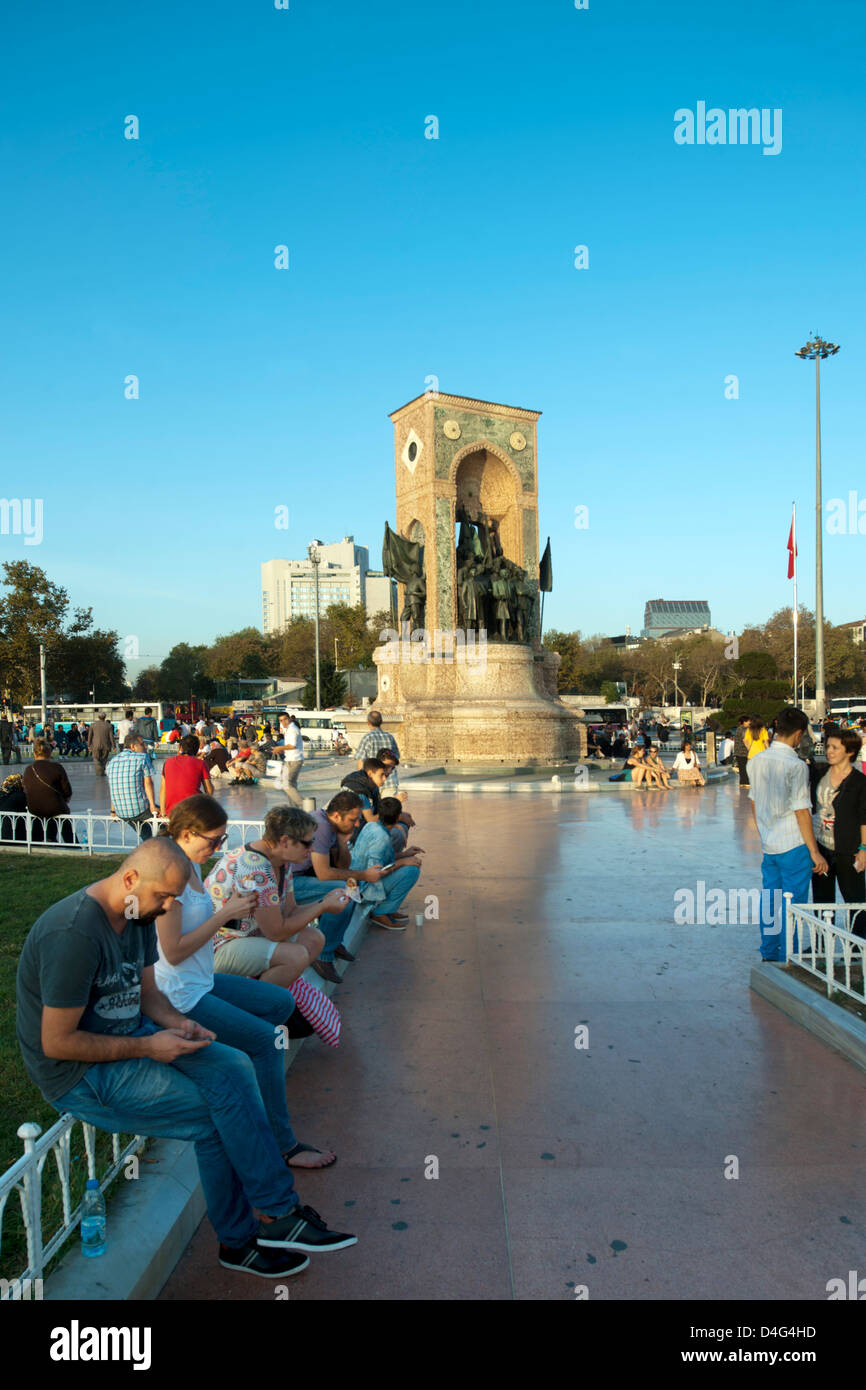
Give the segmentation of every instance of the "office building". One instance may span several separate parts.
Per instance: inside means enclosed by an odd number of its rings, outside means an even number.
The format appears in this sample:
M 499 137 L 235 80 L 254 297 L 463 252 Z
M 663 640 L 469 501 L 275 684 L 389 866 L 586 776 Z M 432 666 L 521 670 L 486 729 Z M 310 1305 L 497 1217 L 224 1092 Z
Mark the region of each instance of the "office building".
M 390 609 L 394 583 L 386 575 L 369 568 L 369 551 L 367 547 L 356 545 L 351 535 L 334 544 L 316 544 L 319 555 L 319 613 L 322 618 L 331 604 L 364 605 L 368 618 L 380 611 Z M 275 559 L 261 564 L 262 603 L 262 631 L 266 635 L 279 631 L 296 617 L 315 617 L 315 569 L 309 557 L 298 560 Z

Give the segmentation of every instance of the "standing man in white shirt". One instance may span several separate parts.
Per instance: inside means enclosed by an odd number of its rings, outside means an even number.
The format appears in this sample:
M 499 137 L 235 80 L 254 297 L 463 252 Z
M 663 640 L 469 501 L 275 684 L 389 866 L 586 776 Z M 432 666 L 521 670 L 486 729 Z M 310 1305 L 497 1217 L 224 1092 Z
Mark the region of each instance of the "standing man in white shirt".
M 298 722 L 294 717 L 287 714 L 280 714 L 279 721 L 282 742 L 273 748 L 272 753 L 274 757 L 281 756 L 284 760 L 280 781 L 280 786 L 294 806 L 303 809 L 303 800 L 297 789 L 297 783 L 302 767 L 304 757 L 303 740 Z
M 127 709 L 124 713 L 124 718 L 118 721 L 116 737 L 117 745 L 120 750 L 124 748 L 127 735 L 132 731 L 134 724 L 133 710 Z
M 755 823 L 760 835 L 763 848 L 761 914 L 761 957 L 767 961 L 786 961 L 786 945 L 782 935 L 782 894 L 791 891 L 795 903 L 808 902 L 812 872 L 827 873 L 827 862 L 821 854 L 814 836 L 807 765 L 798 756 L 796 750 L 803 733 L 808 727 L 807 716 L 797 707 L 785 707 L 777 717 L 775 738 L 770 746 L 749 761 L 749 791 Z

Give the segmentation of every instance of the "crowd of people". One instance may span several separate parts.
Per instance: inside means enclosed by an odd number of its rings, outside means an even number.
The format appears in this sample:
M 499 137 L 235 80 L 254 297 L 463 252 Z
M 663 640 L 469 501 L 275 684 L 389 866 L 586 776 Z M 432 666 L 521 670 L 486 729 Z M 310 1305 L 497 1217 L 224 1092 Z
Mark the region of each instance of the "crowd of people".
M 218 1260 L 226 1269 L 281 1280 L 306 1268 L 310 1254 L 338 1251 L 357 1243 L 355 1234 L 333 1230 L 296 1192 L 294 1170 L 328 1169 L 338 1158 L 327 1144 L 302 1142 L 294 1131 L 286 1097 L 285 1051 L 291 1039 L 317 1034 L 330 1046 L 338 1045 L 343 1021 L 330 998 L 303 977 L 308 968 L 333 984 L 342 979 L 334 962 L 355 960 L 344 939 L 365 918 L 387 932 L 406 931 L 404 901 L 419 880 L 424 850 L 407 842 L 414 822 L 398 794 L 399 748 L 374 710 L 357 753 L 356 765 L 324 808 L 308 814 L 296 801 L 295 768 L 285 777 L 286 801 L 266 811 L 261 836 L 227 850 L 228 813 L 213 793 L 212 777 L 226 774 L 214 752 L 237 738 L 239 763 L 247 737 L 211 726 L 180 733 L 178 752 L 166 759 L 159 798 L 146 732 L 131 722 L 107 768 L 113 810 L 138 830 L 141 842 L 111 874 L 52 905 L 31 927 L 19 960 L 17 1033 L 26 1070 L 50 1105 L 110 1132 L 122 1131 L 193 1141 L 208 1211 L 219 1241 Z M 30 773 L 44 778 L 44 793 L 69 801 L 70 785 L 46 740 L 37 740 L 33 765 L 22 774 L 28 799 Z M 272 752 L 295 763 L 304 743 L 287 718 Z

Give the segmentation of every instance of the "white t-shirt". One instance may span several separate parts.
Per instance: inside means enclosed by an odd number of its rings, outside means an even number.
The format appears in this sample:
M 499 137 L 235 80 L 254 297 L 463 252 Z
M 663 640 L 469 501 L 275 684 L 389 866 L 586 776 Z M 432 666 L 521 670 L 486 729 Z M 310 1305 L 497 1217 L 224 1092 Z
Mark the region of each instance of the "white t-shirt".
M 673 770 L 689 770 L 697 768 L 700 766 L 697 755 L 694 751 L 688 758 L 682 750 L 676 756 L 673 766 Z
M 303 740 L 299 726 L 294 723 L 290 723 L 286 728 L 281 728 L 282 740 L 288 751 L 283 755 L 285 763 L 304 760 Z
M 840 787 L 832 785 L 828 771 L 817 785 L 817 809 L 813 816 L 813 826 L 816 842 L 830 850 L 835 849 L 835 820 L 834 799 Z
M 158 941 L 159 958 L 155 964 L 154 978 L 158 988 L 178 1011 L 186 1013 L 196 1005 L 203 996 L 212 990 L 214 973 L 214 946 L 212 938 L 177 966 L 168 962 Z M 181 934 L 185 935 L 199 926 L 216 912 L 210 896 L 203 888 L 199 867 L 193 863 L 188 883 L 177 899 L 182 911 Z
M 206 726 L 204 719 L 200 719 L 200 720 L 196 722 L 195 727 L 196 732 L 200 733 Z
M 122 748 L 126 737 L 133 727 L 133 720 L 123 719 L 118 722 L 117 729 L 117 739 L 118 747 Z

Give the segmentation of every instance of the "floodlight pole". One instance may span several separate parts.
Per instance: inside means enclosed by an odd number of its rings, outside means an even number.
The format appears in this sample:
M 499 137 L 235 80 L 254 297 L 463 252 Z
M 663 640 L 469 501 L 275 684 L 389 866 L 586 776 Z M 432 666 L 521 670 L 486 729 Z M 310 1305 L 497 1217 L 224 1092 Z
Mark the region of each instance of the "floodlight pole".
M 319 600 L 319 567 L 321 558 L 317 547 L 318 543 L 314 542 L 309 548 L 308 554 L 314 568 L 315 590 L 315 657 L 316 679 L 316 710 L 321 709 L 320 653 Z
M 840 348 L 817 335 L 795 354 L 803 360 L 815 360 L 816 368 L 816 604 L 815 608 L 816 704 L 816 719 L 820 720 L 824 718 L 826 711 L 823 606 L 822 505 L 821 423 L 820 410 L 820 360 L 837 353 Z

